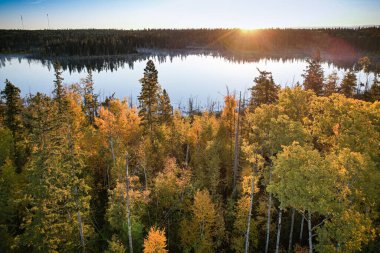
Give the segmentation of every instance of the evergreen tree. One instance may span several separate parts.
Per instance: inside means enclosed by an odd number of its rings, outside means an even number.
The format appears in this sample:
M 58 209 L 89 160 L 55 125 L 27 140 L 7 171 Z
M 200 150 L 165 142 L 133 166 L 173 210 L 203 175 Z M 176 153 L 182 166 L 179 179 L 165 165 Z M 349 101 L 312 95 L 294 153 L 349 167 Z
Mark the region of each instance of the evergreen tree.
M 4 98 L 5 102 L 5 126 L 7 126 L 11 131 L 14 137 L 15 137 L 17 131 L 18 132 L 19 131 L 22 125 L 21 113 L 23 108 L 22 101 L 20 97 L 20 89 L 11 83 L 10 81 L 6 80 L 4 90 L 0 92 L 3 100 Z
M 158 83 L 158 73 L 152 60 L 149 60 L 144 71 L 143 79 L 139 79 L 142 86 L 140 94 L 138 98 L 140 104 L 139 107 L 139 115 L 141 118 L 141 123 L 147 128 L 151 130 L 153 129 L 153 125 L 157 123 L 158 110 L 159 102 L 159 96 L 160 86 Z
M 327 78 L 326 82 L 324 85 L 324 92 L 323 92 L 325 96 L 329 96 L 332 94 L 337 92 L 338 86 L 337 88 L 339 78 L 336 71 L 333 71 Z
M 378 101 L 380 100 L 380 80 L 379 82 L 378 78 L 376 73 L 371 87 L 368 93 L 369 99 L 369 100 L 373 102 Z
M 54 99 L 58 104 L 58 110 L 60 114 L 64 109 L 65 105 L 65 98 L 66 94 L 65 90 L 63 86 L 63 82 L 62 81 L 64 80 L 62 76 L 62 71 L 61 66 L 59 62 L 55 62 L 54 65 L 55 77 L 54 84 L 54 88 L 53 93 Z
M 160 94 L 159 99 L 158 113 L 160 118 L 160 122 L 163 123 L 167 124 L 171 122 L 173 117 L 173 108 L 171 105 L 169 96 L 166 90 L 164 88 L 162 94 Z
M 99 103 L 98 102 L 98 95 L 94 94 L 93 80 L 92 76 L 92 72 L 89 68 L 87 77 L 82 81 L 83 86 L 83 110 L 88 120 L 89 124 L 93 125 L 95 122 L 95 117 L 97 116 Z
M 251 88 L 251 98 L 250 105 L 251 103 L 251 108 L 254 108 L 261 105 L 262 104 L 268 104 L 276 102 L 278 99 L 278 94 L 280 87 L 274 83 L 271 72 L 263 71 L 258 70 L 260 69 L 256 69 L 259 71 L 260 75 L 254 79 L 254 81 L 255 85 Z
M 304 82 L 303 85 L 305 90 L 313 90 L 320 97 L 323 93 L 324 74 L 320 63 L 320 59 L 318 56 L 311 60 L 307 60 L 308 64 L 308 65 L 302 76 L 304 78 Z
M 361 58 L 360 58 L 358 62 L 359 69 L 364 71 L 363 72 L 366 74 L 366 79 L 365 88 L 364 92 L 367 92 L 369 87 L 369 76 L 371 63 L 370 59 L 366 56 L 365 56 Z
M 6 85 L 3 91 L 1 91 L 2 98 L 5 99 L 5 126 L 11 130 L 13 138 L 14 146 L 14 155 L 13 160 L 16 166 L 16 171 L 20 173 L 26 161 L 28 153 L 27 148 L 27 144 L 25 135 L 22 115 L 23 107 L 22 99 L 20 97 L 20 89 L 15 86 L 10 82 L 6 79 Z
M 15 239 L 18 247 L 25 247 L 34 252 L 53 252 L 63 249 L 68 252 L 84 250 L 85 241 L 91 238 L 92 230 L 89 220 L 89 205 L 90 201 L 89 188 L 84 179 L 83 170 L 84 170 L 83 155 L 78 145 L 78 123 L 69 121 L 75 119 L 68 117 L 60 117 L 58 110 L 58 105 L 45 96 L 39 94 L 31 99 L 30 109 L 32 155 L 26 167 L 27 185 L 24 193 L 27 204 L 26 216 L 22 225 L 24 232 Z M 66 110 L 64 114 L 71 114 L 71 110 Z
M 355 73 L 352 69 L 346 73 L 344 77 L 340 86 L 340 92 L 346 96 L 347 97 L 353 97 L 356 86 L 357 80 Z

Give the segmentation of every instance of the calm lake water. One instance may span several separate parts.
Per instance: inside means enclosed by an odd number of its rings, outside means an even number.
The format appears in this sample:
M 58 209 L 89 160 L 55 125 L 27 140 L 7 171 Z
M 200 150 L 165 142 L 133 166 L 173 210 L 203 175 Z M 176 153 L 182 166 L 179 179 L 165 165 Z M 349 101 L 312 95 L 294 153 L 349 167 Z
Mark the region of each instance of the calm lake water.
M 148 59 L 152 59 L 158 71 L 159 83 L 167 90 L 174 106 L 185 106 L 191 96 L 198 104 L 205 105 L 210 101 L 217 101 L 222 102 L 228 86 L 229 92 L 248 92 L 248 88 L 252 87 L 253 79 L 259 74 L 258 69 L 272 72 L 274 81 L 283 87 L 292 86 L 298 82 L 303 83 L 302 74 L 307 65 L 306 59 L 292 59 L 284 60 L 264 58 L 252 61 L 235 61 L 218 56 L 203 54 L 188 54 L 184 55 L 147 55 L 143 57 L 138 56 L 122 60 L 108 61 L 98 57 L 96 62 L 101 62 L 94 67 L 93 76 L 95 89 L 102 98 L 113 94 L 117 97 L 131 99 L 135 105 L 141 88 L 139 82 Z M 5 79 L 9 80 L 20 88 L 23 95 L 30 93 L 43 92 L 49 94 L 53 90 L 54 70 L 50 61 L 33 60 L 24 56 L 2 56 L 0 60 L 0 89 L 4 88 Z M 66 59 L 69 63 L 64 66 L 63 76 L 65 85 L 77 83 L 87 75 L 86 64 L 70 64 L 75 60 Z M 335 69 L 341 79 L 346 69 L 339 68 L 333 64 L 323 63 L 325 77 Z M 357 75 L 359 81 L 365 82 L 367 76 L 360 71 Z M 369 78 L 373 78 L 372 73 Z

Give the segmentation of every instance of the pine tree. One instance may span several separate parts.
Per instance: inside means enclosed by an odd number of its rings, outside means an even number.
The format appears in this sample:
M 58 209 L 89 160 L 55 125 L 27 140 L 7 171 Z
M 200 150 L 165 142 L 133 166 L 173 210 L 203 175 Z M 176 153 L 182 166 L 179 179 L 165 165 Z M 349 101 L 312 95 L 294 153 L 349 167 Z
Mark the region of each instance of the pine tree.
M 365 88 L 364 92 L 367 92 L 369 87 L 369 76 L 371 63 L 370 59 L 366 56 L 365 56 L 361 58 L 360 58 L 358 62 L 358 63 L 360 70 L 364 70 L 363 71 L 366 75 L 366 79 Z
M 94 94 L 94 86 L 93 88 L 94 83 L 93 82 L 92 72 L 89 68 L 87 77 L 82 81 L 83 86 L 83 110 L 88 120 L 89 124 L 93 125 L 95 122 L 95 117 L 97 116 L 99 103 L 98 102 L 98 95 Z
M 89 205 L 90 201 L 89 188 L 84 179 L 83 171 L 84 165 L 81 150 L 78 146 L 78 124 L 70 116 L 71 110 L 65 111 L 65 118 L 58 113 L 58 105 L 45 96 L 39 94 L 31 99 L 29 108 L 31 125 L 31 143 L 33 152 L 26 168 L 26 174 L 28 182 L 24 194 L 28 203 L 26 216 L 22 226 L 25 232 L 16 238 L 17 246 L 28 247 L 30 251 L 51 252 L 61 249 L 68 251 L 84 251 L 85 240 L 91 237 L 92 229 L 89 223 Z
M 158 111 L 159 101 L 159 96 L 160 86 L 158 83 L 158 73 L 152 60 L 149 60 L 144 71 L 143 79 L 139 79 L 142 86 L 140 94 L 138 98 L 140 104 L 139 107 L 139 115 L 141 118 L 141 123 L 148 129 L 152 130 L 154 125 L 157 124 Z
M 6 107 L 5 108 L 5 126 L 7 126 L 11 131 L 14 137 L 15 137 L 16 133 L 21 130 L 22 124 L 21 113 L 23 108 L 22 101 L 20 97 L 20 89 L 12 84 L 10 81 L 6 80 L 5 84 L 5 88 L 1 92 L 2 99 L 4 99 Z
M 14 155 L 13 160 L 16 166 L 16 171 L 21 172 L 27 158 L 27 149 L 26 138 L 24 129 L 22 113 L 24 108 L 23 105 L 22 100 L 20 97 L 20 89 L 15 86 L 10 82 L 6 79 L 6 85 L 3 91 L 1 91 L 2 98 L 5 99 L 5 126 L 11 130 L 13 138 L 14 151 Z
M 380 80 L 379 82 L 378 78 L 376 73 L 372 84 L 370 89 L 368 93 L 369 99 L 369 100 L 373 102 L 378 101 L 380 100 Z
M 62 76 L 62 72 L 60 63 L 56 62 L 54 65 L 55 76 L 54 85 L 53 95 L 54 99 L 58 104 L 58 112 L 61 113 L 64 111 L 66 102 L 65 99 L 66 94 L 62 81 L 64 80 Z
M 346 73 L 344 77 L 340 86 L 340 92 L 346 96 L 347 97 L 352 97 L 354 96 L 354 92 L 356 87 L 357 79 L 354 71 L 352 69 Z
M 272 74 L 271 72 L 263 71 L 258 70 L 260 69 L 256 69 L 259 71 L 260 75 L 254 79 L 254 81 L 255 85 L 251 88 L 251 98 L 250 105 L 251 103 L 251 108 L 254 108 L 261 105 L 262 104 L 268 104 L 276 102 L 278 99 L 278 94 L 280 87 L 274 83 L 273 79 Z
M 308 64 L 308 65 L 302 76 L 304 78 L 304 82 L 303 85 L 305 90 L 312 90 L 319 96 L 323 95 L 323 91 L 324 75 L 323 70 L 321 66 L 319 57 L 315 57 L 315 58 L 311 60 L 307 60 Z
M 165 89 L 164 88 L 162 94 L 159 95 L 159 99 L 158 114 L 160 118 L 160 122 L 161 124 L 163 123 L 167 124 L 171 122 L 172 122 L 173 114 L 173 108 L 171 105 L 169 96 Z
M 329 96 L 332 94 L 337 92 L 338 86 L 337 88 L 339 78 L 336 71 L 333 71 L 327 78 L 326 82 L 324 85 L 324 92 L 323 92 L 325 96 Z

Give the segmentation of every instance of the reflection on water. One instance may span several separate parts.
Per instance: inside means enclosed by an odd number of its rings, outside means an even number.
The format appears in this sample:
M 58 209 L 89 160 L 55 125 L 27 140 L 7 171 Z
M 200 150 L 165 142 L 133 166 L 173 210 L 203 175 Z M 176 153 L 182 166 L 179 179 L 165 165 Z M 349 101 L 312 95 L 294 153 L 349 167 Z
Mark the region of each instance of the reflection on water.
M 40 92 L 51 93 L 53 84 L 53 62 L 58 59 L 63 68 L 63 76 L 67 85 L 78 82 L 85 77 L 88 69 L 92 70 L 96 90 L 104 97 L 115 93 L 116 97 L 128 97 L 135 105 L 140 89 L 140 85 L 138 81 L 142 76 L 147 59 L 152 59 L 155 63 L 159 73 L 159 83 L 168 91 L 174 105 L 178 106 L 184 105 L 191 96 L 200 104 L 221 103 L 228 87 L 230 91 L 241 91 L 245 94 L 252 85 L 254 77 L 258 75 L 257 69 L 271 71 L 275 82 L 283 86 L 291 86 L 303 81 L 302 74 L 307 65 L 304 55 L 295 54 L 266 56 L 257 54 L 252 55 L 220 53 L 214 51 L 200 50 L 158 50 L 140 49 L 139 54 L 95 57 L 76 57 L 53 59 L 40 59 L 25 55 L 12 55 L 0 56 L 0 89 L 4 87 L 4 82 L 6 78 L 22 89 L 23 94 Z M 338 75 L 342 78 L 346 68 L 352 67 L 357 59 L 349 58 L 331 58 L 321 55 L 325 62 L 323 66 L 326 76 L 334 70 L 338 71 Z M 357 75 L 360 81 L 364 81 L 366 75 L 360 71 Z
M 0 66 L 5 68 L 7 60 L 8 62 L 12 59 L 17 58 L 19 62 L 23 59 L 27 59 L 28 63 L 34 63 L 38 62 L 49 69 L 52 68 L 54 61 L 59 61 L 65 71 L 74 72 L 72 71 L 81 72 L 90 69 L 98 72 L 106 70 L 115 71 L 122 67 L 127 66 L 133 70 L 135 62 L 146 61 L 153 58 L 160 63 L 164 63 L 168 61 L 172 62 L 174 58 L 180 58 L 181 60 L 185 60 L 187 56 L 193 55 L 202 56 L 211 56 L 214 58 L 222 58 L 230 62 L 242 64 L 243 63 L 257 62 L 264 59 L 285 62 L 302 60 L 306 59 L 307 55 L 298 52 L 277 54 L 270 55 L 257 53 L 253 54 L 242 53 L 242 54 L 235 53 L 221 52 L 209 50 L 165 50 L 139 49 L 137 54 L 106 56 L 93 56 L 42 58 L 29 55 L 0 55 Z M 356 63 L 358 59 L 352 56 L 342 57 L 344 56 L 323 55 L 324 62 L 332 63 L 340 68 L 350 68 Z

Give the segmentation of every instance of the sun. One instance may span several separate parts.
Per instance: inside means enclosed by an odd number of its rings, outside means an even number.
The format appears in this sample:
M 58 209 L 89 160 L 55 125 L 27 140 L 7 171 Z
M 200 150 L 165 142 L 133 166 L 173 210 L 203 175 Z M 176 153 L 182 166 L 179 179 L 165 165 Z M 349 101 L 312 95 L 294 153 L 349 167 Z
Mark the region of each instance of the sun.
M 239 28 L 240 32 L 244 34 L 247 34 L 252 33 L 258 30 L 254 28 Z

